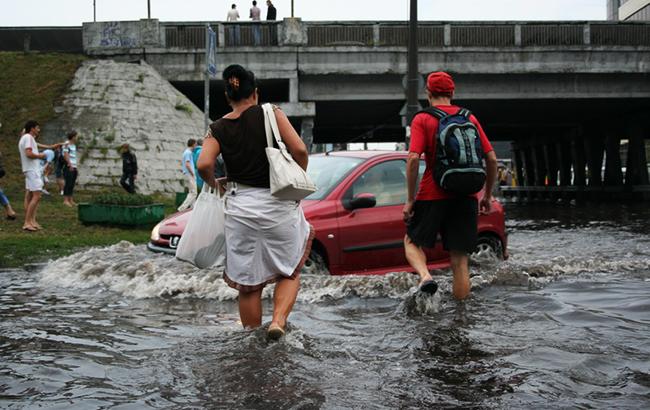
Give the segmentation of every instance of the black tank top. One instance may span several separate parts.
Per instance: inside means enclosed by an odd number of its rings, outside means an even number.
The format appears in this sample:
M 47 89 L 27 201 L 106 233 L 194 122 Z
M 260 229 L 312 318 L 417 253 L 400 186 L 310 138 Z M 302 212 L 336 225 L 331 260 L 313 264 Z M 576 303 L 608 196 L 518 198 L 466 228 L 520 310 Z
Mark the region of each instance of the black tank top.
M 210 125 L 212 134 L 220 144 L 221 151 L 226 167 L 228 181 L 237 182 L 255 187 L 270 188 L 269 175 L 269 165 L 265 150 L 267 145 L 264 122 L 264 115 L 261 106 L 255 105 L 247 109 L 236 119 L 221 118 Z M 278 145 L 273 141 L 274 147 Z

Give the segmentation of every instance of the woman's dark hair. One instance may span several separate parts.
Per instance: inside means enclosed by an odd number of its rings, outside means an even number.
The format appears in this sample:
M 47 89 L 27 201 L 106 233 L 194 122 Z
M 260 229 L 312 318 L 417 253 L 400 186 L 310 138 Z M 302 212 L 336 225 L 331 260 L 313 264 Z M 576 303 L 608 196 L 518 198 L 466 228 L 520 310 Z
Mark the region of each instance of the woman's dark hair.
M 71 130 L 67 135 L 67 139 L 69 140 L 77 136 L 78 134 L 76 130 Z
M 40 125 L 37 121 L 32 120 L 28 120 L 24 126 L 24 129 L 27 134 L 28 133 L 34 128 Z
M 235 64 L 227 67 L 223 72 L 222 77 L 224 81 L 226 94 L 230 101 L 236 102 L 251 96 L 255 90 L 257 86 L 254 74 L 240 65 Z

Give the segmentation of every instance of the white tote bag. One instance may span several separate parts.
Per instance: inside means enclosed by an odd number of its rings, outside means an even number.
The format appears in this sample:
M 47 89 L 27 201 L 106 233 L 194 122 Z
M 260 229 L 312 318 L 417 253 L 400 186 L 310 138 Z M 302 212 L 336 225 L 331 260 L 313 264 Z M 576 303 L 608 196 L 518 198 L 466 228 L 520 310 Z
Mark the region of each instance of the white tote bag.
M 214 266 L 223 266 L 225 259 L 225 216 L 224 212 L 225 204 L 225 198 L 219 192 L 218 188 L 212 188 L 205 182 L 203 188 L 194 205 L 184 231 L 178 244 L 176 252 L 176 258 L 190 263 L 202 269 Z
M 272 105 L 268 103 L 262 105 L 264 113 L 267 142 L 266 153 L 270 167 L 270 190 L 272 195 L 278 198 L 288 200 L 300 200 L 316 191 L 316 187 L 309 176 L 295 161 L 287 150 L 286 146 L 281 139 L 274 111 Z M 273 138 L 275 139 L 279 148 L 273 148 Z

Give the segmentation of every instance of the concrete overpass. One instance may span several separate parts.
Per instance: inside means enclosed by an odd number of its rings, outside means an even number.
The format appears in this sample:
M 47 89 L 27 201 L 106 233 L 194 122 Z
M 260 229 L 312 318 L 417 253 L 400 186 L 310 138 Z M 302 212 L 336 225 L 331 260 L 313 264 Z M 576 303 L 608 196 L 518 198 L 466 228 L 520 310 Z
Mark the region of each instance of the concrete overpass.
M 650 22 L 558 21 L 554 22 L 420 22 L 418 32 L 420 70 L 423 76 L 431 70 L 451 71 L 457 82 L 456 102 L 473 110 L 482 121 L 491 140 L 513 141 L 519 182 L 525 185 L 562 184 L 595 185 L 648 184 L 644 140 L 650 136 Z M 239 63 L 254 71 L 261 80 L 262 100 L 280 102 L 302 131 L 303 137 L 316 143 L 356 141 L 403 141 L 404 135 L 400 111 L 406 101 L 402 80 L 406 72 L 408 28 L 406 22 L 303 22 L 298 19 L 286 19 L 282 22 L 240 23 L 209 22 L 217 33 L 219 71 L 232 63 Z M 156 20 L 88 23 L 83 24 L 83 51 L 90 56 L 126 61 L 143 58 L 199 106 L 203 106 L 203 80 L 206 22 L 160 22 Z M 221 81 L 217 78 L 211 82 L 211 117 L 216 118 L 227 111 Z M 605 182 L 602 177 L 603 157 L 607 169 Z M 620 175 L 621 164 L 627 168 L 627 175 Z M 254 34 L 258 27 L 261 34 L 257 43 Z

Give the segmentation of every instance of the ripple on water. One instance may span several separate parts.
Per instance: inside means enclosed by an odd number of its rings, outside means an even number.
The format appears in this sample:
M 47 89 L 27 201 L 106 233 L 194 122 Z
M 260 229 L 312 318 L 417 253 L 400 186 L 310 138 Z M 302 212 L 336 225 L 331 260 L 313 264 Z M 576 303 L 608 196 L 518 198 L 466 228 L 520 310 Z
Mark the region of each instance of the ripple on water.
M 650 248 L 646 236 L 605 223 L 580 223 L 560 228 L 567 221 L 550 218 L 550 226 L 532 226 L 531 222 L 511 226 L 509 262 L 496 263 L 480 255 L 471 266 L 474 295 L 469 301 L 457 303 L 452 298 L 449 272 L 433 272 L 441 291 L 431 298 L 416 292 L 416 276 L 402 271 L 382 276 L 303 276 L 301 293 L 285 338 L 278 343 L 268 343 L 263 329 L 242 331 L 237 312 L 236 293 L 225 285 L 218 270 L 201 270 L 125 242 L 110 247 L 90 249 L 49 263 L 40 271 L 16 271 L 0 274 L 0 337 L 2 405 L 24 406 L 168 408 L 181 407 L 284 408 L 348 408 L 362 405 L 371 408 L 497 408 L 592 407 L 643 408 L 650 398 L 650 340 L 647 296 L 650 291 Z M 268 314 L 272 289 L 264 291 L 265 310 Z

